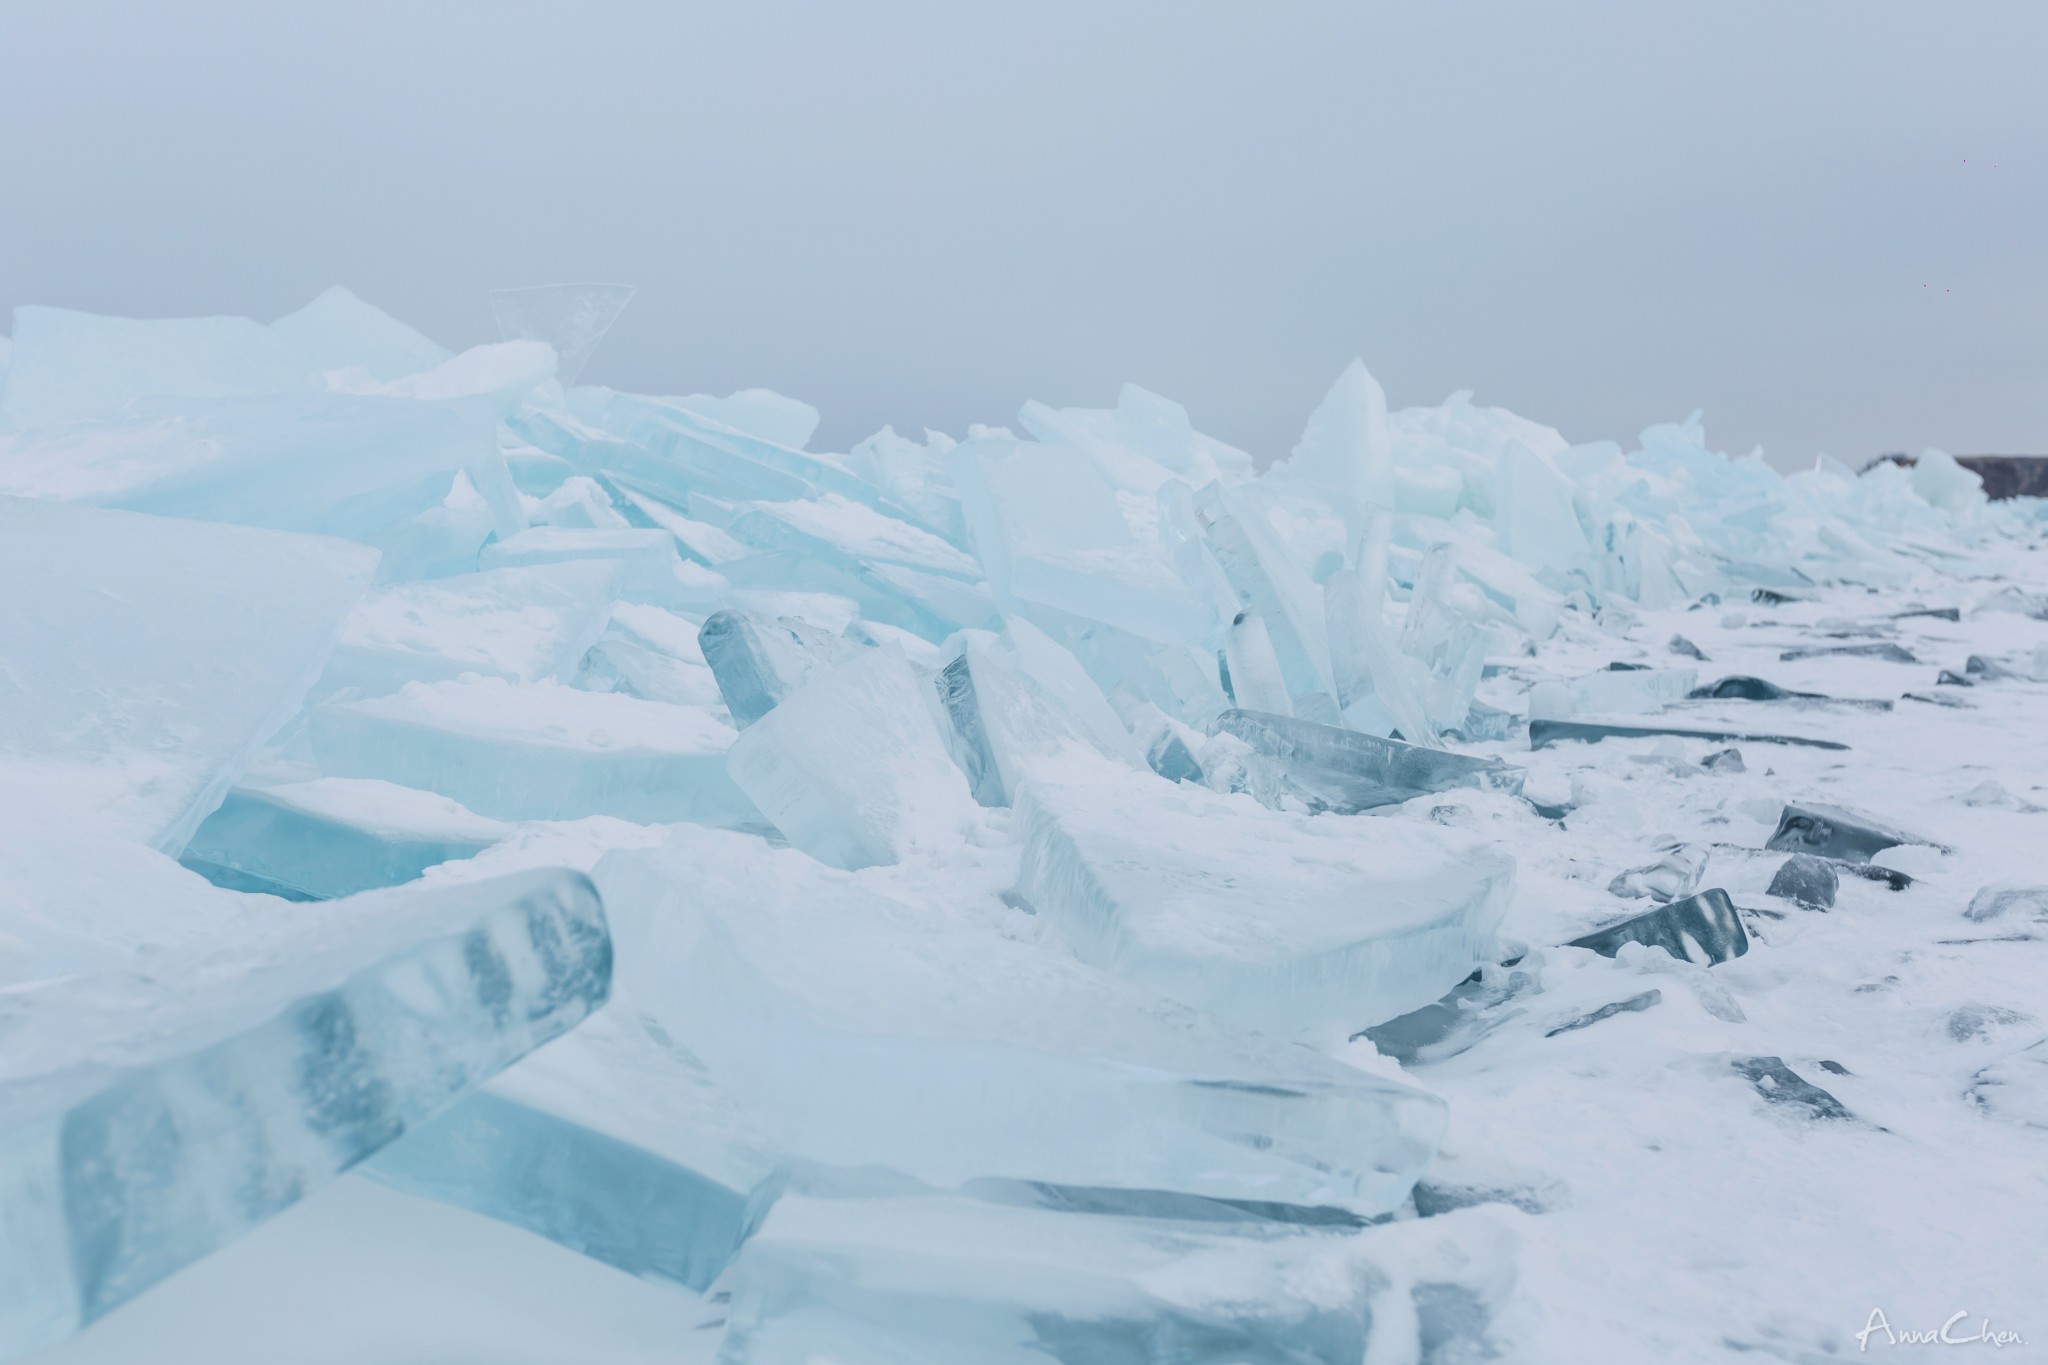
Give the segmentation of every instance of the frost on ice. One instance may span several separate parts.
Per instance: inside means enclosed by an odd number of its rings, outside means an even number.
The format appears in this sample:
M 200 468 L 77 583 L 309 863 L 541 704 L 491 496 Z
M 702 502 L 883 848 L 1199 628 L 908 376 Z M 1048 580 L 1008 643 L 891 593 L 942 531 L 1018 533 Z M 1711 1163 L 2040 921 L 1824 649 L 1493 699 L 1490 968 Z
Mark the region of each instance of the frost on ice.
M 1131 385 L 1099 409 L 1026 402 L 1011 428 L 873 435 L 844 453 L 813 449 L 819 412 L 768 390 L 649 397 L 578 383 L 632 290 L 571 284 L 495 293 L 502 341 L 455 354 L 341 288 L 282 318 L 136 321 L 22 307 L 0 373 L 0 1357 L 65 1337 L 354 1165 L 395 1188 L 485 1215 L 702 1302 L 721 1361 L 1619 1358 L 1690 1311 L 1648 1280 L 1640 1190 L 1702 1267 L 1715 1342 L 1823 1354 L 1829 1289 L 1787 1269 L 1869 1251 L 1875 1265 L 1929 1268 L 1884 1226 L 1843 1247 L 1742 1219 L 1868 1178 L 1977 1210 L 2041 1124 L 2048 1072 L 2018 958 L 2042 937 L 2037 834 L 2048 611 L 2038 500 L 1993 503 L 1955 460 L 1779 471 L 1711 451 L 1698 417 L 1590 445 L 1465 395 L 1398 409 L 1362 363 L 1346 366 L 1291 448 L 1250 454 L 1200 432 L 1180 403 Z M 1561 1262 L 1617 1289 L 1587 1310 L 1549 1271 Z M 2027 1256 L 1972 1265 L 1987 1298 Z M 1798 1142 L 1839 1144 L 1814 1168 L 1785 1155 Z M 1886 1088 L 1914 1048 L 1921 1090 Z

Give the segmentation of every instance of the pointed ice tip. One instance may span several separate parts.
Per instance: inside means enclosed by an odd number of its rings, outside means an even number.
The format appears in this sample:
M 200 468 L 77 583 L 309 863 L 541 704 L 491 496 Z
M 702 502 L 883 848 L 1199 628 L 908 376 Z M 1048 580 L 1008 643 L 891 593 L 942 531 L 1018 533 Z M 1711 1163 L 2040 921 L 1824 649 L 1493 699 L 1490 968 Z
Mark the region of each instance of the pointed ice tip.
M 560 358 L 559 378 L 565 386 L 573 384 L 594 351 L 635 294 L 636 286 L 624 284 L 566 283 L 491 290 L 489 299 L 503 340 L 537 340 L 549 343 Z

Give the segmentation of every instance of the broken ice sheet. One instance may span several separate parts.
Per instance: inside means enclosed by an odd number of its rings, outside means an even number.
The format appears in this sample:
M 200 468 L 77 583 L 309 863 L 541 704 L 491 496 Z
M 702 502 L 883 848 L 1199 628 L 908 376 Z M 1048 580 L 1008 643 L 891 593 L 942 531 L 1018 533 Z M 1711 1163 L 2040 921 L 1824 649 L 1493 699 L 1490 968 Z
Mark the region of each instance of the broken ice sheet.
M 180 861 L 221 887 L 303 900 L 339 897 L 410 881 L 442 862 L 470 857 L 511 833 L 510 826 L 476 815 L 444 797 L 375 780 L 332 777 L 261 788 L 237 788 L 205 819 L 185 849 Z
M 386 397 L 307 393 L 245 398 L 145 400 L 107 418 L 0 435 L 0 493 L 52 498 L 167 516 L 331 535 L 379 545 L 404 523 L 443 501 L 457 472 L 470 471 L 484 489 L 499 458 L 487 431 L 445 406 Z
M 346 619 L 315 696 L 329 696 L 350 688 L 359 696 L 383 696 L 413 681 L 439 681 L 474 672 L 523 682 L 546 678 L 567 682 L 604 629 L 622 577 L 617 561 L 589 560 L 490 570 L 423 582 L 388 585 L 371 593 Z
M 548 682 L 517 686 L 498 678 L 471 677 L 440 683 L 411 683 L 390 697 L 324 704 L 309 711 L 307 732 L 324 776 L 378 778 L 449 797 L 476 813 L 506 820 L 556 820 L 603 814 L 651 824 L 690 820 L 731 825 L 755 823 L 759 814 L 727 775 L 725 756 L 735 733 L 706 710 L 580 690 Z
M 895 863 L 914 852 L 931 855 L 962 838 L 975 810 L 966 781 L 945 748 L 939 699 L 930 684 L 893 646 L 860 650 L 853 659 L 817 673 L 733 741 L 725 760 L 730 779 L 795 847 L 832 866 L 850 869 Z
M 1670 903 L 1571 940 L 1567 946 L 1585 948 L 1612 958 L 1626 942 L 1662 948 L 1678 960 L 1712 965 L 1747 953 L 1749 938 L 1726 892 L 1716 888 Z
M 1371 1041 L 1379 1052 L 1408 1067 L 1440 1061 L 1470 1048 L 1492 1031 L 1520 1014 L 1522 1010 L 1501 1008 L 1536 989 L 1538 980 L 1531 972 L 1502 968 L 1480 970 L 1454 987 L 1439 1000 L 1367 1029 L 1360 1036 Z
M 1539 683 L 1532 689 L 1529 701 L 1531 718 L 1561 720 L 1580 714 L 1609 715 L 1652 714 L 1692 693 L 1698 674 L 1691 668 L 1661 669 L 1640 668 L 1620 671 L 1609 669 L 1576 679 Z
M 558 373 L 563 386 L 574 384 L 596 348 L 635 294 L 635 286 L 618 284 L 555 284 L 492 290 L 489 297 L 501 337 L 507 340 L 525 339 L 543 342 L 553 348 L 558 358 Z
M 556 870 L 446 888 L 409 889 L 248 917 L 231 943 L 163 959 L 150 977 L 128 971 L 80 976 L 0 991 L 0 1022 L 9 1044 L 0 1057 L 0 1355 L 54 1342 L 287 1206 L 603 1005 L 611 986 L 611 946 L 601 904 L 586 877 Z
M 1311 808 L 1348 815 L 1404 801 L 1419 795 L 1464 787 L 1519 794 L 1524 772 L 1496 758 L 1480 758 L 1417 746 L 1305 720 L 1233 709 L 1217 718 L 1216 729 L 1247 742 L 1260 757 L 1251 774 L 1251 790 L 1264 797 L 1290 796 Z
M 1655 725 L 1622 725 L 1588 721 L 1531 719 L 1529 729 L 1531 749 L 1540 749 L 1559 742 L 1578 742 L 1595 743 L 1608 738 L 1624 739 L 1668 736 L 1716 743 L 1764 743 L 1844 751 L 1850 746 L 1836 741 L 1801 736 L 1699 729 L 1690 727 Z
M 362 547 L 331 539 L 190 522 L 37 500 L 0 497 L 0 583 L 7 585 L 7 625 L 0 633 L 0 798 L 37 817 L 97 827 L 175 853 L 224 794 L 262 742 L 291 717 L 319 673 L 336 630 L 370 584 L 376 556 Z
M 865 1365 L 1038 1365 L 1046 1361 L 1266 1361 L 1341 1365 L 1362 1360 L 1375 1326 L 1372 1299 L 1387 1286 L 1355 1241 L 1275 1226 L 1203 1225 L 996 1205 L 958 1197 L 845 1200 L 787 1199 L 776 1208 L 733 1270 L 729 1326 L 719 1359 L 732 1365 L 795 1365 L 827 1359 Z
M 881 897 L 865 878 L 831 870 L 799 853 L 723 832 L 682 829 L 661 850 L 610 853 L 595 871 L 620 942 L 621 989 L 705 1064 L 714 1081 L 795 1153 L 832 1165 L 885 1167 L 944 1185 L 990 1176 L 1385 1211 L 1397 1205 L 1436 1146 L 1445 1112 L 1437 1098 L 1173 1003 L 1041 946 L 1012 940 L 957 905 Z
M 734 723 L 743 729 L 762 718 L 816 670 L 851 660 L 863 649 L 859 644 L 806 622 L 789 618 L 769 618 L 752 612 L 730 609 L 716 612 L 706 619 L 698 637 L 702 655 L 713 673 Z
M 1816 803 L 1788 803 L 1781 813 L 1779 825 L 1765 845 L 1768 850 L 1807 853 L 1836 860 L 1861 863 L 1887 848 L 1908 844 L 1933 847 L 1928 840 L 1884 824 L 1875 818 L 1846 808 Z
M 637 1276 L 704 1290 L 721 1274 L 780 1194 L 788 1175 L 781 1155 L 712 1084 L 695 1058 L 674 1045 L 657 1025 L 620 1000 L 555 1043 L 520 1062 L 445 1113 L 377 1153 L 362 1169 L 385 1184 L 508 1222 Z
M 1028 443 L 988 436 L 962 442 L 948 458 L 980 561 L 999 600 L 1030 602 L 1114 626 L 1159 644 L 1199 644 L 1217 622 L 1214 607 L 1188 587 L 1159 546 L 1141 543 L 1125 520 L 1114 491 L 1088 456 L 1071 447 Z
M 1026 841 L 1016 894 L 1055 925 L 1080 959 L 1220 1016 L 1278 1036 L 1335 1041 L 1435 1000 L 1484 961 L 1513 888 L 1514 860 L 1489 844 L 1430 826 L 1385 820 L 1288 814 L 1147 774 L 1082 762 L 1044 773 L 1026 788 L 1019 814 Z
M 1007 806 L 1016 799 L 1032 766 L 1055 756 L 1073 744 L 1136 769 L 1143 762 L 1135 742 L 1096 685 L 1073 657 L 1029 623 L 1015 618 L 1000 638 L 971 633 L 958 657 L 942 671 L 936 683 L 951 728 L 954 747 L 978 803 L 989 806 Z M 1195 761 L 1182 745 L 1186 764 Z
M 26 427 L 104 416 L 140 398 L 211 398 L 306 391 L 313 387 L 312 371 L 283 339 L 251 319 L 227 316 L 139 320 L 26 304 L 14 309 L 12 351 L 5 389 L 0 391 L 0 421 Z

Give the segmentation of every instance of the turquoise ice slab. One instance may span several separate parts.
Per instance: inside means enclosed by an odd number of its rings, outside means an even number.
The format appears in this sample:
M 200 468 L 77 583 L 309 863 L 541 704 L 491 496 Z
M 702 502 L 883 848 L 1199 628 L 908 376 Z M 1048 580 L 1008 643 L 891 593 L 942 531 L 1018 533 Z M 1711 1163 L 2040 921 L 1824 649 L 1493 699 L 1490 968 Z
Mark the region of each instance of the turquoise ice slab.
M 619 1001 L 565 1038 L 522 1061 L 427 1125 L 376 1154 L 364 1170 L 386 1184 L 513 1224 L 642 1278 L 666 1280 L 702 1291 L 721 1274 L 784 1188 L 788 1172 L 780 1152 L 713 1085 L 700 1064 L 626 1001 Z
M 409 889 L 252 915 L 232 940 L 151 963 L 152 975 L 121 971 L 67 978 L 0 992 L 0 1356 L 55 1342 L 294 1202 L 587 1016 L 609 996 L 613 955 L 601 902 L 581 874 L 549 870 L 451 888 Z

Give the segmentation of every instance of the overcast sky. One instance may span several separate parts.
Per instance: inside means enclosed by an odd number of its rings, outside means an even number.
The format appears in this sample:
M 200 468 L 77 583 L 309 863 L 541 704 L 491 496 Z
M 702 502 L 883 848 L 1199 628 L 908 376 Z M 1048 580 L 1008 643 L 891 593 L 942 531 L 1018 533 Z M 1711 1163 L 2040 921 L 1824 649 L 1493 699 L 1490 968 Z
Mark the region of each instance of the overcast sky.
M 1267 458 L 1284 453 L 1344 361 L 1361 354 L 1400 406 L 1463 388 L 1591 440 L 1705 408 L 1710 443 L 1794 466 L 1822 450 L 1856 462 L 1885 450 L 2048 451 L 2048 3 L 1427 3 L 819 3 L 214 3 L 122 6 L 14 0 L 0 7 L 0 309 L 29 301 L 137 316 L 287 312 L 336 281 L 456 347 L 493 338 L 488 288 L 576 279 L 634 282 L 641 291 L 583 378 L 652 393 L 776 387 L 823 409 L 819 443 L 842 448 L 886 422 L 902 430 L 1010 421 L 1023 399 L 1102 406 L 1130 379 L 1186 402 L 1198 426 Z

